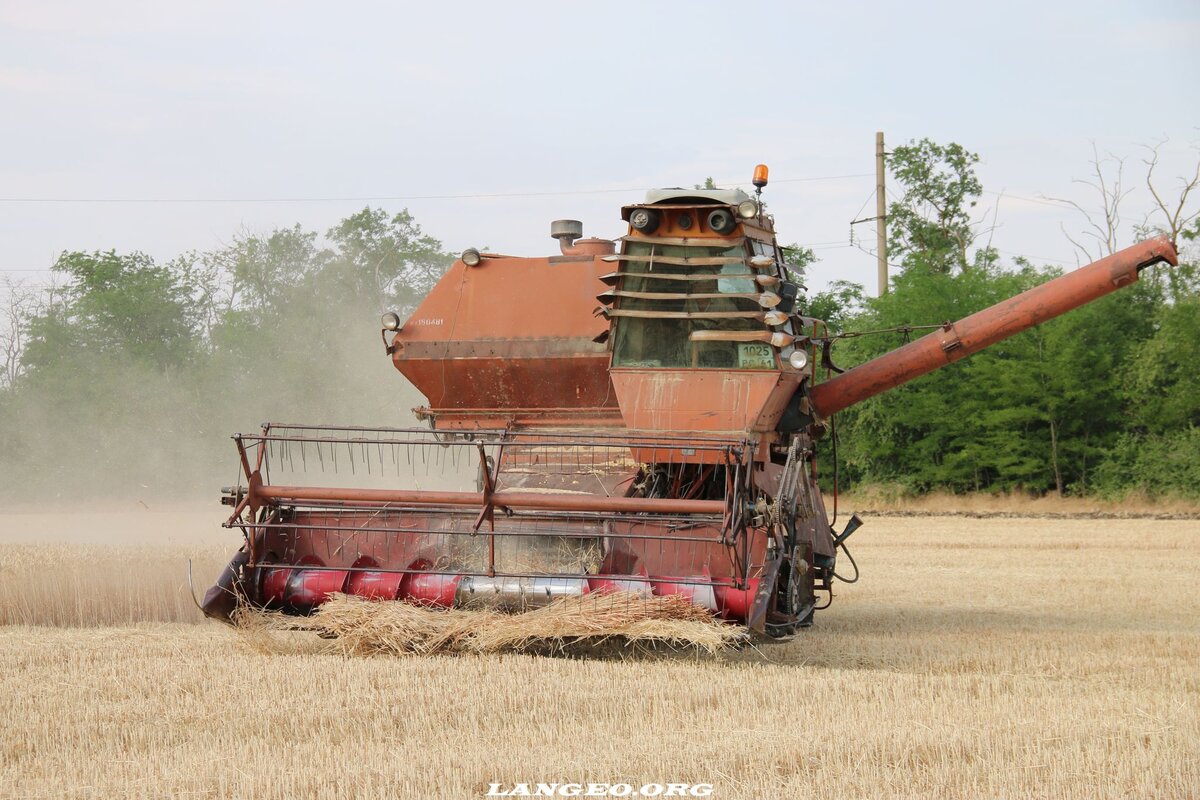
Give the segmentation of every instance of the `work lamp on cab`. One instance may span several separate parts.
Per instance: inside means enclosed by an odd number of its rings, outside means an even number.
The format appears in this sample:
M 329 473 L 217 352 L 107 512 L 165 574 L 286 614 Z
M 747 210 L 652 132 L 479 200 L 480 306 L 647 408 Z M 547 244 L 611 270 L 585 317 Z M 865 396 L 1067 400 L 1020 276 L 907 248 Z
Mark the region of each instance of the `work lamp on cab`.
M 778 294 L 768 291 L 764 291 L 759 295 L 758 300 L 759 305 L 764 308 L 774 308 L 780 305 L 782 298 Z
M 759 210 L 759 205 L 754 199 L 749 199 L 741 202 L 738 206 L 738 215 L 744 219 L 752 219 L 758 216 Z
M 644 234 L 652 234 L 657 228 L 660 221 L 660 215 L 658 211 L 652 209 L 642 208 L 637 208 L 631 212 L 629 220 L 632 227 L 637 231 Z
M 399 330 L 401 326 L 401 321 L 399 315 L 395 312 L 390 311 L 384 313 L 381 318 L 381 324 L 384 330 L 393 331 Z
M 793 344 L 795 338 L 793 335 L 783 332 L 775 332 L 770 334 L 770 342 L 773 346 L 781 348 Z
M 475 248 L 469 248 L 463 252 L 461 256 L 462 261 L 468 266 L 474 267 L 480 265 L 482 258 L 480 251 Z

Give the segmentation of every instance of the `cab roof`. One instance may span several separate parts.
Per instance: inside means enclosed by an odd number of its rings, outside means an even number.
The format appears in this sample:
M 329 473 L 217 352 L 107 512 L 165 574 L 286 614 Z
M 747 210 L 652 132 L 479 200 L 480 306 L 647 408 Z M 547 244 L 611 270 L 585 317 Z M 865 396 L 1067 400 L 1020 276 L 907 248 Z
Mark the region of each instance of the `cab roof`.
M 740 189 L 688 189 L 676 187 L 649 190 L 646 195 L 645 204 L 707 204 L 736 205 L 750 198 L 748 194 Z

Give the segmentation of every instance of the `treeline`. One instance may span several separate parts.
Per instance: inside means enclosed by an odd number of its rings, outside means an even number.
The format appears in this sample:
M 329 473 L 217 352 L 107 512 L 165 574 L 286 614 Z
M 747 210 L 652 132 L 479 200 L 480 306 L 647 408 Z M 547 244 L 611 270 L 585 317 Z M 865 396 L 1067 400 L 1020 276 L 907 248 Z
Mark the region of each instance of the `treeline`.
M 1150 235 L 1164 233 L 1178 241 L 1183 263 L 1176 270 L 1164 265 L 1144 271 L 1138 283 L 842 413 L 836 418 L 838 467 L 844 486 L 888 486 L 902 493 L 987 491 L 1119 496 L 1132 493 L 1200 498 L 1200 268 L 1196 265 L 1200 222 L 1186 210 L 1194 179 L 1169 203 L 1156 191 L 1162 214 L 1131 229 L 1127 242 L 1118 236 L 1120 190 L 1098 196 L 1100 210 L 1084 219 L 1086 235 L 1075 239 L 1083 261 L 1093 260 Z M 1005 266 L 996 250 L 986 244 L 989 229 L 971 211 L 983 190 L 973 171 L 978 157 L 957 145 L 941 146 L 924 139 L 895 149 L 891 171 L 904 192 L 889 208 L 889 247 L 901 266 L 885 296 L 866 299 L 861 287 L 843 283 L 814 299 L 813 310 L 849 333 L 881 331 L 957 320 L 1063 273 L 1062 267 L 1037 267 L 1022 257 Z M 835 362 L 845 368 L 879 355 L 929 331 L 898 331 L 849 337 L 834 346 Z M 1100 178 L 1124 165 L 1098 158 L 1092 164 Z M 1155 189 L 1151 161 L 1146 184 Z M 832 446 L 823 454 L 832 462 Z
M 1138 283 L 842 413 L 836 419 L 842 485 L 889 485 L 909 494 L 934 490 L 1123 495 L 1130 492 L 1200 497 L 1200 274 L 1194 262 L 1173 273 L 1164 267 L 1145 271 Z M 955 320 L 1044 282 L 1060 272 L 1019 264 L 1014 268 L 986 266 L 950 275 L 909 270 L 895 278 L 890 294 L 863 302 L 862 309 L 842 321 L 846 331 L 883 330 Z M 876 356 L 928 332 L 923 331 L 893 332 L 851 338 L 834 347 L 835 361 L 845 367 Z
M 366 208 L 320 234 L 294 226 L 263 235 L 243 233 L 222 249 L 188 253 L 161 264 L 143 253 L 67 252 L 56 259 L 54 288 L 10 286 L 0 326 L 0 488 L 9 502 L 133 497 L 154 508 L 184 494 L 210 499 L 220 481 L 232 482 L 237 468 L 228 435 L 266 421 L 407 425 L 420 398 L 395 374 L 379 339 L 378 312 L 412 309 L 454 260 L 438 240 L 424 233 L 411 216 Z M 1200 223 L 1187 215 L 1187 183 L 1175 213 L 1156 226 L 1179 240 L 1187 263 L 1179 269 L 1148 269 L 1138 284 L 838 415 L 835 441 L 842 486 L 886 485 L 913 494 L 931 490 L 1200 496 L 1200 272 L 1195 255 Z M 889 246 L 899 264 L 888 295 L 867 299 L 861 286 L 840 282 L 807 301 L 806 312 L 851 335 L 834 346 L 834 360 L 845 368 L 899 346 L 910 335 L 892 330 L 958 319 L 1061 273 L 1018 258 L 1005 265 L 984 238 L 989 229 L 972 212 L 982 189 L 973 171 L 978 158 L 961 147 L 922 141 L 896 148 L 890 163 L 900 199 L 889 208 Z M 1097 257 L 1123 245 L 1110 230 L 1090 241 Z M 1156 232 L 1144 224 L 1130 231 L 1129 239 Z M 792 260 L 810 264 L 813 253 L 800 250 Z M 1109 229 L 1115 211 L 1102 200 Z
M 346 422 L 408 424 L 417 395 L 403 390 L 379 339 L 379 313 L 385 309 L 411 309 L 454 259 L 405 212 L 395 215 L 369 208 L 343 219 L 322 236 L 297 226 L 262 235 L 240 234 L 229 246 L 209 252 L 191 252 L 162 264 L 142 253 L 64 252 L 53 266 L 55 288 L 12 287 L 8 340 L 9 362 L 0 393 L 0 485 L 9 500 L 134 497 L 153 507 L 165 496 L 214 496 L 217 480 L 234 481 L 236 460 L 229 436 L 265 421 Z

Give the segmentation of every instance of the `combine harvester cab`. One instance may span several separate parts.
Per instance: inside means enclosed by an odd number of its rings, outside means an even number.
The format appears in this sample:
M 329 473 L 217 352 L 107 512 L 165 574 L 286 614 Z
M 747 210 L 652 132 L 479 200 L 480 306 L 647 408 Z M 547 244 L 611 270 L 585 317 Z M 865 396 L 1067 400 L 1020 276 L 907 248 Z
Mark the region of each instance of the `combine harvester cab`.
M 236 435 L 243 480 L 223 493 L 233 512 L 226 525 L 243 530 L 245 544 L 204 599 L 205 614 L 228 620 L 239 603 L 305 615 L 336 592 L 437 607 L 476 606 L 518 611 L 599 591 L 682 596 L 728 621 L 779 637 L 811 622 L 818 591 L 831 592 L 838 549 L 859 524 L 855 517 L 839 535 L 832 531 L 816 480 L 815 447 L 833 413 L 1136 280 L 1140 268 L 1176 258 L 1170 242 L 1155 239 L 1046 284 L 819 384 L 813 364 L 819 356 L 827 367 L 830 333 L 822 321 L 803 316 L 802 287 L 792 279 L 761 200 L 737 190 L 660 190 L 621 211 L 629 229 L 621 240 L 583 239 L 580 222 L 560 219 L 550 226 L 562 253 L 547 258 L 520 258 L 467 250 L 406 322 L 393 312 L 383 315 L 383 342 L 396 367 L 428 400 L 414 412 L 427 428 L 369 428 L 265 424 L 259 433 Z M 761 165 L 753 177 L 760 194 L 768 176 Z

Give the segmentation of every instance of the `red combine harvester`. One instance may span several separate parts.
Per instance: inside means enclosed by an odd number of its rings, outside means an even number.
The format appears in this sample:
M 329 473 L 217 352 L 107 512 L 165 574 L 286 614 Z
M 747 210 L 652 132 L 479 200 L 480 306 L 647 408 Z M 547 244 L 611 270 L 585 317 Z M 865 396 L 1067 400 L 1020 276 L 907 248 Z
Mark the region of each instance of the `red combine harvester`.
M 802 288 L 792 279 L 760 195 L 768 177 L 762 165 L 755 172 L 756 198 L 737 190 L 660 190 L 621 210 L 629 231 L 618 242 L 584 237 L 579 221 L 557 220 L 550 228 L 562 251 L 550 257 L 524 258 L 467 250 L 406 322 L 393 312 L 383 315 L 383 342 L 397 369 L 428 399 L 416 413 L 428 428 L 373 428 L 264 424 L 260 433 L 235 436 L 244 480 L 223 496 L 246 542 L 203 601 L 206 614 L 228 620 L 239 602 L 305 615 L 335 592 L 442 607 L 479 604 L 518 612 L 563 597 L 621 590 L 650 595 L 679 594 L 731 622 L 777 637 L 811 623 L 819 592 L 831 593 L 838 553 L 860 521 L 853 517 L 841 532 L 832 531 L 816 479 L 815 450 L 834 413 L 1127 285 L 1151 264 L 1178 261 L 1171 242 L 1154 238 L 1023 293 L 843 373 L 829 362 L 830 331 L 823 321 L 805 316 Z

